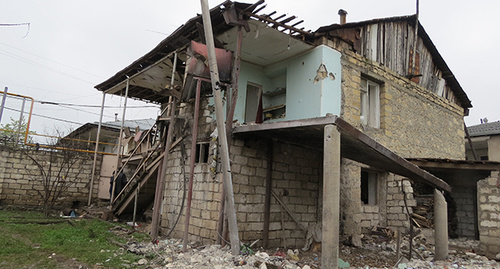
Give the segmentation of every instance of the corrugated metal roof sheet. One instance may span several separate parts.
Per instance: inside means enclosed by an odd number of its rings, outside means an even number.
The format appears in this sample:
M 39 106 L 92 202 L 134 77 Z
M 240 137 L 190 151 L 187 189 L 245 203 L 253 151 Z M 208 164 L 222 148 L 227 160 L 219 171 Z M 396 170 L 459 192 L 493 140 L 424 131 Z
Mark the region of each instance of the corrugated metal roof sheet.
M 491 122 L 467 127 L 469 132 L 470 137 L 484 136 L 491 135 L 496 135 L 500 134 L 500 121 L 495 121 L 497 122 Z

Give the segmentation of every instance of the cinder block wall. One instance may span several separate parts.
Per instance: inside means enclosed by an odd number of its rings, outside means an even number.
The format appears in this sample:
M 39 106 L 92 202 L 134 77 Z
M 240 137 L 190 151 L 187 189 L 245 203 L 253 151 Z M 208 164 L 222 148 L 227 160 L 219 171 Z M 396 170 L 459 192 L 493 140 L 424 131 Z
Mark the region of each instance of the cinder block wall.
M 483 253 L 490 258 L 494 258 L 500 251 L 500 175 L 498 171 L 494 171 L 489 178 L 478 181 L 477 188 L 478 186 L 479 218 L 480 248 Z
M 298 220 L 306 227 L 318 221 L 321 209 L 318 205 L 320 189 L 319 184 L 322 177 L 322 153 L 293 145 L 274 142 L 273 157 L 272 189 L 287 206 Z M 264 214 L 265 184 L 267 168 L 269 141 L 256 139 L 232 139 L 230 154 L 235 204 L 241 242 L 249 243 L 262 238 Z M 202 104 L 203 109 L 199 121 L 198 142 L 210 142 L 209 164 L 196 164 L 188 240 L 214 244 L 218 239 L 217 228 L 222 188 L 222 178 L 220 163 L 214 164 L 212 159 L 221 157 L 214 154 L 217 142 L 210 138 L 210 134 L 216 129 L 212 116 L 213 109 L 205 100 Z M 169 155 L 166 187 L 164 197 L 161 226 L 164 236 L 174 228 L 170 236 L 182 238 L 184 230 L 186 204 L 182 205 L 182 199 L 184 192 L 184 180 L 189 181 L 189 164 L 192 122 L 190 121 L 182 128 L 182 134 L 187 135 L 183 140 Z M 305 234 L 290 216 L 272 196 L 269 238 L 270 247 L 304 247 Z M 192 113 L 192 105 L 181 105 L 181 116 L 190 117 Z M 182 155 L 181 144 L 186 153 Z M 181 217 L 177 222 L 180 211 Z M 262 245 L 262 240 L 257 245 Z
M 43 186 L 39 168 L 18 149 L 3 147 L 0 150 L 0 202 L 2 206 L 10 205 L 19 206 L 38 207 L 43 205 L 42 198 L 38 192 L 43 190 Z M 88 199 L 93 160 L 93 156 L 85 153 L 83 162 L 78 162 L 70 171 L 67 179 L 72 182 L 67 190 L 61 195 L 56 204 L 57 207 L 67 207 L 71 206 L 73 201 L 79 201 L 85 204 Z M 97 199 L 99 180 L 96 176 L 93 187 L 93 199 Z M 40 159 L 42 155 L 41 151 L 28 150 L 28 153 L 36 159 Z M 96 166 L 96 175 L 99 175 L 101 159 L 99 155 Z
M 456 234 L 460 237 L 472 238 L 473 239 L 476 237 L 475 232 L 475 228 L 476 216 L 474 211 L 477 204 L 474 197 L 474 192 L 478 192 L 473 187 L 453 186 L 453 190 L 450 194 L 455 204 L 456 208 L 456 215 L 457 219 L 456 228 Z

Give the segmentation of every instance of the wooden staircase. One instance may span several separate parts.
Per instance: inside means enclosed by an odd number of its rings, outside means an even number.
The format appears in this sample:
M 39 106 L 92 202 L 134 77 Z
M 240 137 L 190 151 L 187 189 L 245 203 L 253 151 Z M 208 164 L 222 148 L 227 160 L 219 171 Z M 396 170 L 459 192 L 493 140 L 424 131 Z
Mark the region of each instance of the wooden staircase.
M 161 143 L 158 134 L 154 132 L 158 130 L 155 124 L 151 129 L 146 132 L 122 166 L 137 164 L 134 172 L 123 189 L 113 199 L 111 204 L 113 210 L 116 215 L 120 215 L 133 212 L 135 201 L 137 195 L 137 210 L 142 210 L 147 208 L 153 203 L 154 199 L 157 177 L 161 161 L 163 157 Z

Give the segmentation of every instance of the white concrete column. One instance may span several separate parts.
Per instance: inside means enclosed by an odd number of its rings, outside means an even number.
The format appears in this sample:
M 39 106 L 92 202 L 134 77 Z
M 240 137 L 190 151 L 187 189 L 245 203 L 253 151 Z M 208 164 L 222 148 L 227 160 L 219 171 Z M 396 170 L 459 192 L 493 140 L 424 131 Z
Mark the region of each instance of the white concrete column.
M 327 125 L 324 129 L 324 145 L 323 190 L 323 209 L 322 232 L 322 268 L 338 268 L 339 246 L 340 205 L 340 165 L 341 161 L 340 150 L 340 133 L 336 126 L 332 125 Z
M 447 207 L 447 203 L 444 196 L 442 192 L 436 189 L 434 191 L 434 217 L 435 239 L 435 251 L 434 260 L 445 260 L 448 255 L 448 226 Z

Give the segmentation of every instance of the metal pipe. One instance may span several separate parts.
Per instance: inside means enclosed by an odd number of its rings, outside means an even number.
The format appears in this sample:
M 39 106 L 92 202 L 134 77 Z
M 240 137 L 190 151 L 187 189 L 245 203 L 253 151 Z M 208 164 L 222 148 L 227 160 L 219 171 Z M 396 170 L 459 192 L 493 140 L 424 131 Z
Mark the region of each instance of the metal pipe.
M 164 152 L 163 160 L 158 169 L 158 174 L 157 178 L 155 194 L 154 203 L 154 207 L 151 225 L 151 236 L 153 240 L 157 239 L 159 231 L 160 217 L 160 211 L 161 205 L 163 198 L 163 193 L 165 186 L 168 157 L 169 152 L 172 142 L 175 119 L 176 108 L 177 102 L 176 98 L 171 98 L 172 102 L 170 102 L 167 112 L 170 117 L 170 121 L 168 127 Z M 173 69 L 175 70 L 177 59 L 174 54 L 174 64 Z
M 3 112 L 6 99 L 8 90 L 8 87 L 5 87 L 5 90 L 4 90 L 1 104 L 0 109 L 0 122 L 1 124 L 1 120 Z
M 105 101 L 106 92 L 103 92 L 101 108 L 98 126 L 96 140 L 94 154 L 92 169 L 91 180 L 89 188 L 88 206 L 90 206 L 93 192 L 93 187 L 95 175 L 96 165 L 97 159 L 97 155 L 100 137 L 103 116 Z M 111 198 L 110 196 L 110 202 L 111 200 L 112 196 Z
M 132 226 L 134 230 L 136 226 L 135 225 L 136 218 L 137 206 L 138 201 L 139 187 L 137 187 L 135 195 L 134 206 L 133 213 L 133 217 Z
M 196 157 L 197 134 L 198 130 L 198 124 L 200 100 L 201 83 L 198 79 L 197 83 L 195 103 L 193 123 L 192 134 L 191 148 L 190 157 L 190 175 L 188 191 L 187 202 L 185 217 L 185 224 L 183 242 L 183 250 L 186 251 L 188 242 L 188 233 L 190 218 L 191 206 L 193 189 L 194 173 L 194 169 Z
M 18 126 L 15 138 L 15 144 L 17 147 L 19 140 L 19 136 L 21 131 L 23 119 L 24 110 L 26 99 L 27 98 L 23 98 L 22 107 L 21 106 L 20 116 L 18 124 Z
M 121 159 L 122 149 L 121 151 L 122 145 L 122 140 L 124 123 L 125 119 L 126 107 L 128 97 L 129 85 L 129 79 L 127 75 L 127 77 L 126 86 L 124 104 L 120 131 L 119 138 L 119 142 L 117 152 L 117 165 L 115 169 L 118 169 L 121 165 Z M 116 186 L 116 177 L 114 177 L 113 182 L 113 192 L 112 190 L 111 196 L 110 203 L 112 203 L 114 197 Z M 118 175 L 118 172 L 114 174 Z
M 215 102 L 216 122 L 219 135 L 218 137 L 221 148 L 221 153 L 223 176 L 223 183 L 225 187 L 226 197 L 226 208 L 227 212 L 232 255 L 239 255 L 240 245 L 235 208 L 234 203 L 234 196 L 232 182 L 231 171 L 226 133 L 224 122 L 224 118 L 222 100 L 215 49 L 213 33 L 211 22 L 210 13 L 207 0 L 201 0 L 202 16 L 207 45 L 208 56 L 212 86 Z
M 175 52 L 174 55 L 173 67 L 172 68 L 171 82 L 170 86 L 173 91 L 173 87 L 175 80 L 175 73 L 177 61 L 177 52 Z M 170 115 L 170 112 L 171 106 L 168 106 L 167 113 L 167 115 Z M 169 98 L 169 103 L 172 103 L 173 99 L 173 98 L 171 95 Z M 161 114 L 160 115 L 161 117 Z

